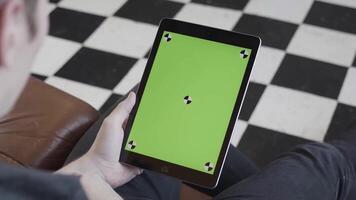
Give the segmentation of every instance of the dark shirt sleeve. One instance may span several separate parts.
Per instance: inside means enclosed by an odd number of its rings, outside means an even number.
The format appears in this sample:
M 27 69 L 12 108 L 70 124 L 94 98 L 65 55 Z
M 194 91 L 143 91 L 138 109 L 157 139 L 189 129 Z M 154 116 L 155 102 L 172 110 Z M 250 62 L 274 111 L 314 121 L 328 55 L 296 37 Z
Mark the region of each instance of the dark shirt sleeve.
M 28 169 L 0 164 L 0 198 L 8 200 L 41 199 L 48 200 L 46 199 L 55 200 L 66 200 L 73 199 L 77 200 L 87 199 L 79 181 L 79 177 L 74 176 L 58 175 L 52 173 Z

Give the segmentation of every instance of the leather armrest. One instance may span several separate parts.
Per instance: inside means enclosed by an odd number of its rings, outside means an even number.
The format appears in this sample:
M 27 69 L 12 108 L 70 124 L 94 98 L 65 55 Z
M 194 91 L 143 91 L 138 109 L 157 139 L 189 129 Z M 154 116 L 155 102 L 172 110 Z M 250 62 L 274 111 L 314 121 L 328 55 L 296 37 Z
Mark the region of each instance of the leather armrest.
M 41 81 L 31 77 L 21 96 L 12 111 L 7 115 L 0 119 L 0 162 L 4 162 L 23 166 L 51 170 L 55 170 L 61 167 L 73 147 L 84 133 L 93 123 L 99 116 L 98 111 L 82 101 Z
M 18 162 L 12 158 L 2 153 L 0 153 L 0 162 L 1 162 L 13 165 L 22 166 L 21 163 Z

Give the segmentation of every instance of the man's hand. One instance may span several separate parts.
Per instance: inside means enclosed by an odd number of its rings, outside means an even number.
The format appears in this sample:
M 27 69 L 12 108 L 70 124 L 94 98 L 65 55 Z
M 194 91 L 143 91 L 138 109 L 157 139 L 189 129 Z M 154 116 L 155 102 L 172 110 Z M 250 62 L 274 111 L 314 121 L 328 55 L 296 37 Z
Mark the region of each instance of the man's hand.
M 89 151 L 85 155 L 58 171 L 59 173 L 72 174 L 76 174 L 86 176 L 99 176 L 113 188 L 120 186 L 126 183 L 136 176 L 142 173 L 142 169 L 121 164 L 119 161 L 120 153 L 124 134 L 123 129 L 123 125 L 135 103 L 135 94 L 131 92 L 127 98 L 117 106 L 111 114 L 105 119 L 93 144 Z
M 129 181 L 137 175 L 143 172 L 141 171 L 143 170 L 118 163 L 124 134 L 123 129 L 123 125 L 125 121 L 128 117 L 135 103 L 135 94 L 131 92 L 127 98 L 117 106 L 111 114 L 105 119 L 97 136 L 94 143 L 89 151 L 86 155 L 101 172 L 106 181 L 113 187 L 121 186 Z

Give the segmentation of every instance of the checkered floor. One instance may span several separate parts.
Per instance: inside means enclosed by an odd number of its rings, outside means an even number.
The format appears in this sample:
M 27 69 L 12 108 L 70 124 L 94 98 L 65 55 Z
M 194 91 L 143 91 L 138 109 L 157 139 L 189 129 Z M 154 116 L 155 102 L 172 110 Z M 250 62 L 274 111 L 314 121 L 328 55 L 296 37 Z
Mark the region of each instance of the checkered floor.
M 322 141 L 338 137 L 356 126 L 356 0 L 237 0 L 109 0 L 51 0 L 50 13 L 51 26 L 50 32 L 34 65 L 33 74 L 48 83 L 82 99 L 101 111 L 105 110 L 139 81 L 144 69 L 148 52 L 153 41 L 160 19 L 166 17 L 179 19 L 261 36 L 263 44 L 259 53 L 248 92 L 234 134 L 233 143 L 255 160 L 260 165 L 264 165 L 278 154 L 287 150 L 297 144 L 310 140 Z

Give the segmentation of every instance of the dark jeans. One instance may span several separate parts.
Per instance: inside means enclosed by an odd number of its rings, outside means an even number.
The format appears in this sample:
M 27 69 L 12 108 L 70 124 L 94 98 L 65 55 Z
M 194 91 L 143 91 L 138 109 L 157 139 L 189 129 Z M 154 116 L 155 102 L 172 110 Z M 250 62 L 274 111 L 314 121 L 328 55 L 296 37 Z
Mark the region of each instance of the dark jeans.
M 351 193 L 353 184 L 356 180 L 355 172 L 356 168 L 356 137 L 354 136 L 347 139 L 333 142 L 329 144 L 319 143 L 315 143 L 305 144 L 297 147 L 293 150 L 284 154 L 261 171 L 259 171 L 253 163 L 234 147 L 229 148 L 227 159 L 223 168 L 221 178 L 217 188 L 210 190 L 193 186 L 196 189 L 212 196 L 217 199 L 266 200 L 350 200 L 356 199 Z M 160 199 L 167 200 L 179 198 L 179 194 L 181 182 L 179 180 L 146 170 L 142 175 L 138 176 L 125 185 L 115 189 L 124 199 Z M 101 119 L 83 136 L 74 149 L 67 161 L 68 162 L 78 157 L 86 152 L 93 142 L 101 124 L 106 115 L 103 115 Z

